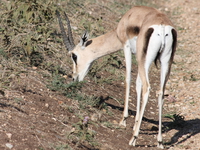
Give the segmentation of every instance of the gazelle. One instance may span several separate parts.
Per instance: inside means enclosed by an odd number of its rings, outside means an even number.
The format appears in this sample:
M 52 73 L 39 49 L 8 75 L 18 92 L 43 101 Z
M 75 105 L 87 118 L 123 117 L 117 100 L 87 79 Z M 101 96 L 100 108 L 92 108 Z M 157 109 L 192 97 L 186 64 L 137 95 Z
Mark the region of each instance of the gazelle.
M 126 126 L 126 119 L 128 116 L 128 105 L 130 89 L 131 77 L 131 61 L 132 53 L 136 54 L 138 65 L 138 73 L 136 82 L 137 100 L 137 111 L 135 119 L 135 124 L 133 130 L 133 135 L 129 143 L 129 145 L 135 146 L 146 105 L 148 100 L 150 89 L 149 77 L 148 74 L 150 66 L 153 61 L 154 61 L 156 65 L 158 60 L 161 64 L 160 83 L 160 90 L 158 98 L 159 112 L 159 131 L 157 141 L 158 139 L 158 147 L 163 149 L 162 140 L 162 119 L 162 113 L 163 97 L 166 83 L 169 77 L 170 72 L 173 59 L 176 48 L 177 38 L 177 33 L 172 23 L 165 14 L 161 13 L 160 11 L 150 7 L 142 6 L 136 6 L 131 9 L 123 16 L 118 25 L 116 29 L 104 35 L 91 39 L 90 40 L 87 32 L 84 33 L 80 40 L 79 44 L 75 46 L 73 40 L 71 31 L 70 22 L 66 14 L 65 15 L 68 27 L 68 36 L 65 32 L 59 13 L 57 11 L 57 14 L 61 30 L 63 36 L 63 40 L 67 49 L 68 50 L 73 62 L 73 80 L 82 81 L 86 75 L 93 61 L 105 55 L 107 55 L 122 49 L 124 50 L 125 57 L 126 63 L 126 86 L 125 103 L 123 115 L 122 119 L 120 122 L 121 125 Z M 140 100 L 142 96 L 142 105 L 140 109 Z

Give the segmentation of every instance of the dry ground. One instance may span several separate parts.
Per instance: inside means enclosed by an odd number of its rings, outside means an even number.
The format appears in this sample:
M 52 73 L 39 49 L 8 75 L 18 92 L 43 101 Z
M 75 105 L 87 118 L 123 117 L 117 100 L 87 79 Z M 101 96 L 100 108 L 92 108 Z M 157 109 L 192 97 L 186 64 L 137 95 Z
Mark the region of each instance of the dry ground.
M 110 84 L 98 84 L 88 76 L 82 90 L 83 93 L 100 97 L 101 102 L 107 107 L 99 106 L 98 108 L 90 106 L 84 107 L 85 111 L 80 108 L 80 102 L 66 97 L 58 92 L 52 91 L 47 87 L 48 83 L 42 75 L 46 74 L 37 68 L 28 67 L 25 73 L 20 73 L 19 76 L 11 76 L 12 80 L 8 89 L 0 88 L 0 149 L 26 150 L 71 149 L 83 149 L 118 150 L 144 149 L 153 150 L 157 149 L 156 145 L 156 141 L 158 121 L 158 112 L 156 96 L 155 94 L 158 86 L 158 82 L 152 83 L 152 93 L 144 117 L 139 138 L 137 143 L 137 147 L 132 147 L 127 144 L 132 134 L 132 128 L 134 124 L 136 97 L 134 80 L 131 89 L 130 117 L 127 120 L 127 125 L 126 129 L 119 127 L 118 125 L 123 109 L 124 87 L 123 80 L 119 80 Z M 200 117 L 200 105 L 199 101 L 200 78 L 199 74 L 200 70 L 199 64 L 200 50 L 198 49 L 200 38 L 199 30 L 200 28 L 199 16 L 200 10 L 200 0 L 168 0 L 166 1 L 153 1 L 158 7 L 161 10 L 168 14 L 176 26 L 178 33 L 178 46 L 175 58 L 170 79 L 167 85 L 167 91 L 168 97 L 165 96 L 164 115 L 175 114 L 180 117 L 183 116 L 185 121 L 179 122 L 181 119 L 174 121 L 164 118 L 163 125 L 165 129 L 163 135 L 166 149 L 171 149 L 175 150 L 184 149 L 190 149 L 195 150 L 200 149 Z M 90 122 L 87 127 L 81 125 L 84 116 L 89 116 Z M 153 68 L 151 75 L 151 81 L 157 81 L 156 74 L 157 70 Z M 108 79 L 111 75 L 106 72 L 100 72 L 98 76 L 103 76 Z M 133 78 L 135 81 L 137 67 L 133 63 Z M 124 62 L 121 67 L 121 74 L 124 74 Z M 93 140 L 86 140 L 86 134 L 90 136 Z M 70 79 L 66 78 L 64 82 L 68 83 Z M 79 138 L 75 137 L 79 134 L 83 134 Z M 104 28 L 110 28 L 110 25 Z M 117 15 L 112 18 L 117 18 Z

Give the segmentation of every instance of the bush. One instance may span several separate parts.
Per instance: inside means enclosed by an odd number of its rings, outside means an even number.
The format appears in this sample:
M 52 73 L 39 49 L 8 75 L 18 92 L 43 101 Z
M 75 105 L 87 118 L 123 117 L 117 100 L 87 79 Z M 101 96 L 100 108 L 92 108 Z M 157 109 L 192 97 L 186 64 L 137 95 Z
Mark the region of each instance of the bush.
M 51 22 L 55 19 L 54 15 L 56 8 L 56 2 L 49 0 L 14 0 L 3 3 L 4 11 L 0 19 L 1 23 L 0 30 L 0 38 L 4 44 L 0 51 L 6 51 L 9 56 L 13 56 L 20 53 L 24 56 L 28 57 L 32 55 L 32 53 L 42 55 L 38 53 L 44 51 L 47 46 L 48 41 L 50 40 L 55 30 L 51 25 Z M 38 63 L 35 64 L 38 65 Z M 37 61 L 40 62 L 42 61 Z

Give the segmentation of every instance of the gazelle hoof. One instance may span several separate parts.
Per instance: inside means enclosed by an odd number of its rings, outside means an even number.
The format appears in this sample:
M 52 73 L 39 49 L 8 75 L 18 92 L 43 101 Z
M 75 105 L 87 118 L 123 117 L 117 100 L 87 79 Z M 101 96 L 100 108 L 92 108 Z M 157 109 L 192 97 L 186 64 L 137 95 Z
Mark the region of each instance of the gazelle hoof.
M 163 142 L 158 142 L 157 147 L 161 149 L 164 149 L 164 147 L 162 143 Z
M 130 147 L 131 146 L 135 146 L 136 144 L 136 137 L 134 135 L 129 142 Z
M 126 126 L 126 120 L 124 119 L 122 119 L 119 124 L 121 126 L 127 127 Z

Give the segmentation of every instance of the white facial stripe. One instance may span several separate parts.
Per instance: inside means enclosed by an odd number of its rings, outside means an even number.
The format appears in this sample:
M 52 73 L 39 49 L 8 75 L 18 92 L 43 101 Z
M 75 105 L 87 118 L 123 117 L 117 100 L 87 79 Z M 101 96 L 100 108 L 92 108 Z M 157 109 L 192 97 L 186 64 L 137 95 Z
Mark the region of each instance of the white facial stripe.
M 78 79 L 79 81 L 83 81 L 84 77 L 85 77 L 89 70 L 90 64 L 88 64 L 84 67 L 83 71 L 78 74 Z

